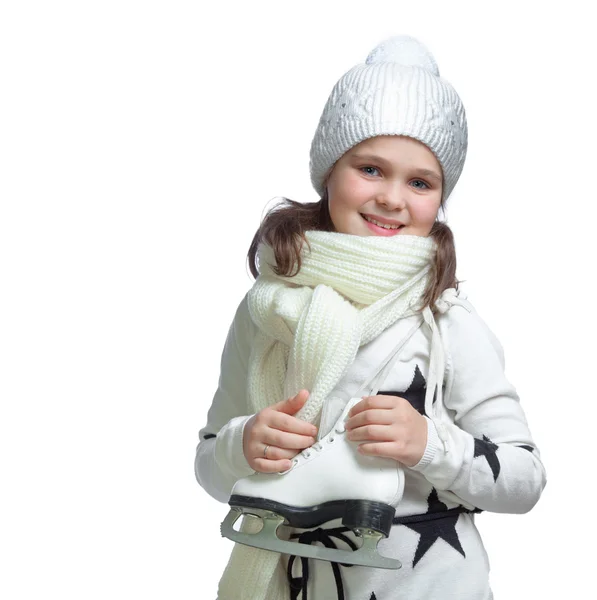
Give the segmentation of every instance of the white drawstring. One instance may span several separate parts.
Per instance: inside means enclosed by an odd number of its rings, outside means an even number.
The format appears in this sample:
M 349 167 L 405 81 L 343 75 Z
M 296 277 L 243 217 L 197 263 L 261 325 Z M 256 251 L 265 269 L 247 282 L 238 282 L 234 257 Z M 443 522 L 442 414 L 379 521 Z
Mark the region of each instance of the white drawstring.
M 457 292 L 455 288 L 449 288 L 444 291 L 436 301 L 435 305 L 438 309 L 441 314 L 447 312 L 451 306 L 455 304 L 459 305 L 463 307 L 469 312 L 471 311 L 469 304 L 459 297 L 459 292 Z
M 441 337 L 433 314 L 429 306 L 426 306 L 423 311 L 423 315 L 424 319 L 431 331 L 431 344 L 429 368 L 425 401 L 425 411 L 429 418 L 433 421 L 446 453 L 449 453 L 447 431 L 442 421 L 440 412 L 443 401 L 442 393 L 444 372 L 444 356 Z M 433 399 L 435 391 L 437 389 L 437 395 L 434 404 Z
M 424 319 L 431 331 L 431 344 L 429 370 L 425 402 L 425 411 L 436 427 L 437 432 L 442 442 L 445 453 L 449 452 L 447 428 L 441 417 L 445 417 L 446 409 L 443 403 L 443 382 L 445 371 L 445 356 L 440 331 L 430 307 L 426 306 L 422 313 Z M 453 304 L 458 304 L 470 311 L 466 304 L 458 297 L 457 291 L 453 288 L 447 288 L 437 300 L 435 304 L 440 314 L 446 313 Z M 433 398 L 436 389 L 437 395 L 434 403 Z

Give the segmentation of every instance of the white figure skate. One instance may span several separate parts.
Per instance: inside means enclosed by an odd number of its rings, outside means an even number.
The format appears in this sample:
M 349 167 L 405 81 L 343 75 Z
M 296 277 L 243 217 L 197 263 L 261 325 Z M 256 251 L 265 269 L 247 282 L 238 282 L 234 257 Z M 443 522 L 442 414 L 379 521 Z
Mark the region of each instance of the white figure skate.
M 362 399 L 357 396 L 349 401 L 329 433 L 294 458 L 291 469 L 282 473 L 268 474 L 258 473 L 240 480 L 234 486 L 229 502 L 231 509 L 221 526 L 221 534 L 235 542 L 287 554 L 342 563 L 392 569 L 398 569 L 401 565 L 399 561 L 379 554 L 377 546 L 382 537 L 388 537 L 397 504 L 401 500 L 404 488 L 404 473 L 397 461 L 388 458 L 364 456 L 357 451 L 358 443 L 346 439 L 344 424 L 350 408 Z M 319 547 L 280 539 L 276 533 L 280 525 L 284 524 L 294 528 L 309 529 L 338 518 L 364 541 L 356 551 Z M 263 528 L 254 534 L 234 530 L 233 526 L 243 513 L 262 518 Z

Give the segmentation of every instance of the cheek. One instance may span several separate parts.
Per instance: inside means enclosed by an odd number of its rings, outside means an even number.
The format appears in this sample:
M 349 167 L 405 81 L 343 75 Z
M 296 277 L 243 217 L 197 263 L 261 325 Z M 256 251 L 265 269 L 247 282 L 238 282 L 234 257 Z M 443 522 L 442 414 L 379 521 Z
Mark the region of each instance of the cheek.
M 355 206 L 359 206 L 368 200 L 373 192 L 372 189 L 373 187 L 372 182 L 370 182 L 357 175 L 348 176 L 344 179 L 342 189 L 342 195 L 346 202 Z
M 351 207 L 356 208 L 363 204 L 367 197 L 367 183 L 360 177 L 347 174 L 339 180 L 335 182 L 329 189 L 330 193 L 330 209 L 341 206 L 346 208 Z
M 422 203 L 416 207 L 415 212 L 417 220 L 423 223 L 431 223 L 435 221 L 439 210 L 439 201 L 435 202 L 429 203 Z

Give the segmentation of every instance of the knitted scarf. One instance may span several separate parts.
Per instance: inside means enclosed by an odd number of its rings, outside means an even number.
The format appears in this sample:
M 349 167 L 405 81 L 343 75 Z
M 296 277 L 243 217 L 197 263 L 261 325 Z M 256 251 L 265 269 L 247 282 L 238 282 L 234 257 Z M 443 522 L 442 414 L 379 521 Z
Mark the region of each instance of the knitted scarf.
M 298 274 L 292 277 L 277 276 L 271 267 L 276 264 L 273 248 L 263 243 L 258 247 L 259 275 L 248 295 L 249 312 L 258 329 L 248 368 L 248 403 L 255 413 L 283 399 L 290 398 L 304 388 L 310 392 L 308 400 L 296 416 L 312 423 L 317 419 L 325 399 L 354 361 L 359 347 L 371 341 L 397 320 L 414 314 L 422 308 L 422 297 L 429 280 L 429 273 L 437 245 L 432 238 L 406 235 L 390 236 L 359 236 L 333 232 L 307 231 L 308 246 L 301 251 L 302 266 Z M 287 600 L 288 588 L 280 554 L 236 543 L 219 585 L 218 600 Z M 254 532 L 260 528 L 254 519 L 244 519 L 242 530 Z

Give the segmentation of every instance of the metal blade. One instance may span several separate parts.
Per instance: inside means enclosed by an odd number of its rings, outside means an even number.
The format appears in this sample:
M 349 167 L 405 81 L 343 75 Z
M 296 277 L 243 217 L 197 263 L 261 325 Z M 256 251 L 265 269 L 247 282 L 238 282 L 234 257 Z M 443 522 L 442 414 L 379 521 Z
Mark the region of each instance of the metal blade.
M 259 515 L 262 519 L 263 527 L 258 533 L 250 534 L 234 530 L 233 525 L 243 513 L 238 509 L 232 509 L 221 524 L 221 534 L 228 539 L 246 545 L 275 552 L 326 561 L 379 568 L 396 569 L 401 567 L 400 561 L 380 555 L 377 549 L 377 545 L 383 536 L 379 533 L 362 533 L 363 545 L 355 551 L 329 548 L 282 540 L 276 534 L 278 527 L 285 522 L 285 518 L 270 512 L 267 516 Z M 254 510 L 247 514 L 254 514 Z

